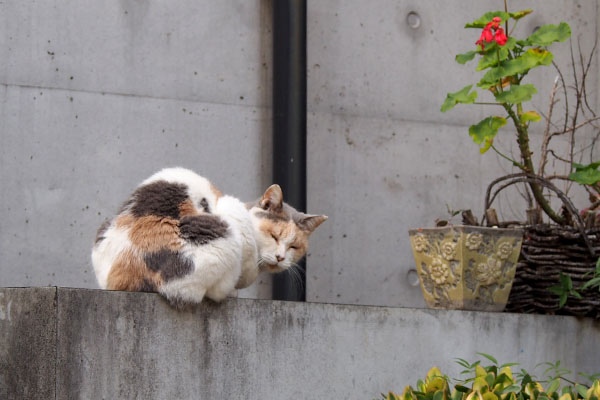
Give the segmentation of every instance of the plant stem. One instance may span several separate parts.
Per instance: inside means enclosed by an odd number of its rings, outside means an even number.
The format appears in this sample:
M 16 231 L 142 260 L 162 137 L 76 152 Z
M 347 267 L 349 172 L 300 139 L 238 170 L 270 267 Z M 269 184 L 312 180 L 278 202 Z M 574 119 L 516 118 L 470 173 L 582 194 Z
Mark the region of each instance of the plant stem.
M 515 166 L 516 166 L 522 170 L 524 170 L 525 167 L 521 164 L 499 151 L 496 147 L 492 145 L 491 148 L 500 156 L 505 159 L 509 161 Z
M 535 175 L 535 170 L 532 161 L 527 128 L 521 123 L 519 118 L 510 105 L 503 103 L 503 105 L 508 114 L 513 121 L 517 131 L 517 140 L 523 163 L 520 167 L 524 172 Z M 538 203 L 547 215 L 555 222 L 561 225 L 566 223 L 565 219 L 557 214 L 555 212 L 550 206 L 549 202 L 543 195 L 541 187 L 537 184 L 530 182 L 529 184 L 537 203 Z M 517 104 L 518 113 L 522 113 L 522 108 L 521 104 Z

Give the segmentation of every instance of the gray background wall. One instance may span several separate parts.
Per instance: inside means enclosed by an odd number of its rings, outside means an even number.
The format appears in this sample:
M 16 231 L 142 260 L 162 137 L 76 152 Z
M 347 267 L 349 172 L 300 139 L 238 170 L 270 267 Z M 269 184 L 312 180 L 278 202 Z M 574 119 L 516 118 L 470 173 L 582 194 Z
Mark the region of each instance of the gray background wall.
M 5 2 L 0 5 L 0 132 L 2 139 L 0 150 L 0 286 L 54 285 L 96 287 L 88 254 L 98 225 L 115 211 L 135 185 L 161 167 L 176 165 L 187 166 L 210 178 L 222 191 L 253 200 L 270 184 L 271 2 L 266 0 L 188 1 L 177 2 L 124 0 L 75 2 Z M 446 203 L 454 208 L 471 208 L 480 216 L 484 189 L 491 179 L 507 171 L 508 166 L 491 153 L 481 156 L 467 134 L 468 126 L 484 117 L 484 110 L 464 106 L 444 115 L 438 110 L 446 94 L 473 81 L 472 66 L 461 66 L 453 62 L 454 54 L 468 50 L 479 34 L 461 27 L 486 11 L 503 7 L 500 1 L 321 0 L 308 2 L 308 92 L 309 180 L 308 211 L 328 214 L 331 218 L 312 237 L 306 290 L 311 301 L 382 305 L 425 306 L 414 280 L 406 230 L 445 216 Z M 598 1 L 520 1 L 515 7 L 536 9 L 518 28 L 524 35 L 543 23 L 568 22 L 586 50 L 598 32 Z M 530 79 L 541 89 L 536 106 L 545 111 L 545 100 L 556 73 L 546 67 Z M 241 296 L 269 297 L 271 280 L 264 276 Z M 598 104 L 598 59 L 588 87 L 593 106 Z M 557 60 L 568 60 L 569 43 L 553 47 Z M 414 30 L 405 21 L 409 12 L 418 12 L 422 23 Z M 507 131 L 501 147 L 510 152 L 511 133 Z M 502 208 L 510 214 L 508 199 Z

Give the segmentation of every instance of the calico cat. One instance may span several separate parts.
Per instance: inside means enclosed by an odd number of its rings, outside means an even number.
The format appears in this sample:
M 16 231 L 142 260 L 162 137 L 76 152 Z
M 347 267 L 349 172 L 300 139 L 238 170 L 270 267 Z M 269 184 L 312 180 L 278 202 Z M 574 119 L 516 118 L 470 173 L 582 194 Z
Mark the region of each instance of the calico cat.
M 115 218 L 104 223 L 98 231 L 92 254 L 92 262 L 100 288 L 111 290 L 144 291 L 158 292 L 176 307 L 200 303 L 205 296 L 215 301 L 220 301 L 238 289 L 246 287 L 253 283 L 261 271 L 280 272 L 290 268 L 306 254 L 309 235 L 328 217 L 321 215 L 309 215 L 299 212 L 284 202 L 281 188 L 277 185 L 271 185 L 257 202 L 245 204 L 231 196 L 224 195 L 206 179 L 185 168 L 168 168 L 160 171 L 144 181 L 123 205 Z

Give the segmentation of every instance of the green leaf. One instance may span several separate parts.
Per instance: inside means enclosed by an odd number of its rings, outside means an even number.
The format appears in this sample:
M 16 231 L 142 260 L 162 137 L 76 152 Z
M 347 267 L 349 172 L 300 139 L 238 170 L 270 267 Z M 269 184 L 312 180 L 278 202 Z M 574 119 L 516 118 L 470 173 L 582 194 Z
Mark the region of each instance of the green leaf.
M 552 286 L 548 288 L 548 290 L 555 294 L 560 296 L 561 295 L 565 292 L 564 288 L 560 286 Z
M 462 400 L 463 396 L 464 396 L 463 392 L 461 392 L 457 390 L 455 390 L 451 395 L 450 400 Z
M 520 11 L 516 12 L 513 12 L 509 13 L 510 17 L 516 20 L 517 20 L 533 12 L 533 10 L 531 9 L 527 9 L 525 10 Z
M 586 397 L 588 388 L 580 384 L 576 384 L 575 387 L 575 388 L 580 396 L 585 399 Z
M 495 378 L 493 374 L 491 373 L 490 373 L 486 375 L 485 380 L 490 388 L 492 388 L 494 386 L 494 382 Z
M 458 392 L 467 393 L 471 390 L 469 388 L 461 385 L 455 385 L 455 388 Z
M 541 49 L 529 49 L 520 56 L 510 60 L 503 61 L 498 65 L 490 69 L 484 76 L 477 85 L 482 88 L 486 89 L 499 84 L 501 79 L 507 77 L 525 73 L 535 67 L 543 65 L 548 65 L 552 62 L 553 56 L 549 51 Z
M 483 148 L 484 152 L 489 148 L 488 143 L 491 147 L 491 142 L 496 135 L 499 128 L 506 124 L 506 119 L 501 117 L 496 116 L 492 116 L 484 119 L 477 124 L 473 125 L 469 128 L 469 133 L 475 143 L 480 144 L 486 142 Z
M 581 184 L 586 185 L 594 185 L 600 181 L 600 171 L 597 169 L 600 165 L 600 161 L 585 165 L 574 163 L 573 165 L 575 168 L 577 170 L 569 175 L 569 179 Z
M 547 390 L 548 393 L 556 392 L 560 385 L 560 381 L 557 379 L 555 379 L 551 381 L 549 386 Z
M 501 18 L 503 22 L 509 18 L 509 14 L 503 11 L 495 11 L 491 12 L 486 12 L 483 16 L 472 22 L 465 25 L 465 28 L 484 28 L 488 23 L 492 21 L 493 18 L 497 16 Z
M 477 91 L 469 92 L 472 86 L 473 85 L 468 85 L 459 91 L 454 93 L 449 93 L 446 98 L 441 108 L 441 112 L 445 112 L 453 108 L 456 104 L 460 103 L 467 104 L 473 103 L 477 97 Z
M 569 290 L 569 291 L 573 289 L 573 283 L 570 275 L 564 274 L 563 275 L 561 271 L 560 275 L 560 279 L 562 286 Z
M 530 122 L 536 122 L 541 120 L 541 116 L 535 111 L 528 111 L 522 114 L 521 113 L 520 119 L 522 123 Z
M 567 293 L 563 293 L 560 297 L 559 306 L 559 308 L 561 308 L 566 304 L 567 298 Z
M 517 393 L 521 390 L 521 386 L 519 385 L 511 385 L 503 389 L 501 393 L 503 394 L 508 393 Z
M 593 185 L 600 182 L 600 171 L 596 170 L 586 169 L 585 170 L 577 171 L 572 173 L 567 177 L 571 180 L 581 184 L 588 185 Z
M 542 26 L 526 39 L 525 42 L 527 45 L 534 46 L 548 46 L 555 42 L 563 42 L 571 36 L 571 30 L 569 24 L 562 22 L 558 25 L 551 25 L 551 24 Z
M 592 287 L 599 286 L 600 286 L 600 277 L 596 277 L 586 282 L 581 288 L 583 290 L 585 290 Z
M 501 103 L 505 103 L 516 104 L 525 102 L 531 100 L 532 96 L 537 93 L 537 89 L 535 88 L 533 84 L 525 84 L 523 85 L 511 85 L 510 89 L 495 94 L 496 100 Z
M 478 354 L 486 358 L 491 361 L 495 364 L 498 364 L 498 361 L 492 356 L 488 354 L 480 352 L 475 353 Z M 494 118 L 500 118 L 498 117 L 491 117 Z M 506 121 L 503 122 L 506 123 Z
M 493 51 L 485 52 L 484 56 L 481 58 L 479 63 L 475 71 L 480 71 L 484 69 L 498 65 L 498 63 L 508 58 L 509 51 L 506 47 L 502 47 L 497 51 Z
M 443 400 L 444 395 L 443 391 L 439 390 L 435 392 L 433 396 L 433 400 Z
M 460 64 L 464 64 L 469 61 L 473 59 L 477 53 L 476 49 L 465 53 L 459 54 L 455 56 L 456 61 Z
M 600 165 L 600 161 L 596 161 L 598 162 L 589 163 L 591 164 L 586 165 L 575 163 L 573 163 L 574 168 L 579 169 L 595 169 L 599 167 Z

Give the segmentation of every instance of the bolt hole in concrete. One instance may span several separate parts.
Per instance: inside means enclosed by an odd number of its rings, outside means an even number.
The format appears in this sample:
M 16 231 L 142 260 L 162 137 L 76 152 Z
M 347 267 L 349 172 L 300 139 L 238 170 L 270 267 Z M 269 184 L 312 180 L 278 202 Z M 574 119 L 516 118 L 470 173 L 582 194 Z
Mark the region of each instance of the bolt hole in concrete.
M 417 12 L 412 11 L 410 12 L 409 12 L 406 18 L 408 24 L 411 28 L 416 29 L 421 25 L 421 18 Z
M 407 281 L 411 286 L 415 287 L 419 285 L 419 280 L 417 272 L 415 269 L 410 269 L 407 273 Z

